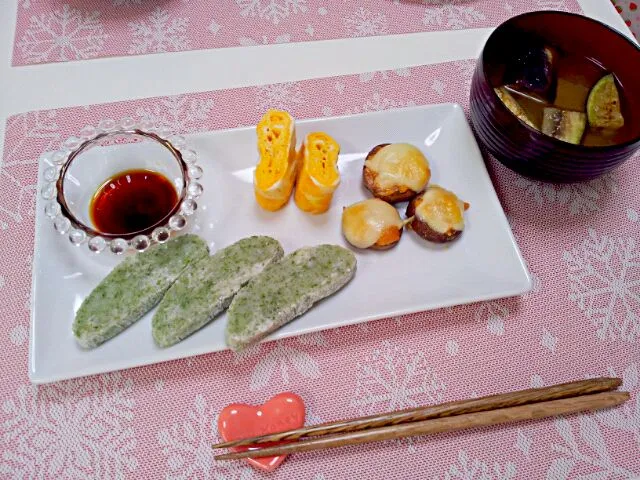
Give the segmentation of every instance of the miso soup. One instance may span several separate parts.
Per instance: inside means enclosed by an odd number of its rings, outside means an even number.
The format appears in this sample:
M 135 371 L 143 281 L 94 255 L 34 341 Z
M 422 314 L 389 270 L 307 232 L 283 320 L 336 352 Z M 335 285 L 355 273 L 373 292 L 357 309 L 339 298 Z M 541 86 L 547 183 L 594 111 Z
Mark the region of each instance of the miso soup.
M 502 73 L 502 85 L 495 91 L 506 106 L 523 122 L 545 134 L 566 142 L 588 146 L 606 146 L 622 143 L 632 137 L 629 106 L 625 100 L 624 90 L 615 76 L 615 72 L 610 72 L 591 59 L 577 55 L 568 54 L 554 47 L 532 40 L 517 49 Z

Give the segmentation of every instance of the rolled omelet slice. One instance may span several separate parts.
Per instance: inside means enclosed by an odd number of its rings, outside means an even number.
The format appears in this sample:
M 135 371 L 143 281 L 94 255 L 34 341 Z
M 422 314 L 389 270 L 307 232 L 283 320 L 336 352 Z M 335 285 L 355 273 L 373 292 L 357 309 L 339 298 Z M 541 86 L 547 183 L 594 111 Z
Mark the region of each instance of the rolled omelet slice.
M 254 190 L 256 200 L 261 207 L 270 211 L 280 210 L 288 201 L 293 190 L 297 174 L 298 158 L 296 151 L 296 142 L 295 121 L 288 112 L 279 110 L 268 110 L 257 125 L 258 149 L 260 158 L 254 174 Z
M 320 132 L 315 132 L 307 135 L 303 144 L 301 154 L 302 162 L 297 181 L 294 199 L 298 207 L 305 212 L 316 214 L 324 213 L 329 209 L 334 193 L 340 182 L 340 175 L 337 165 L 340 148 L 339 144 L 328 134 Z

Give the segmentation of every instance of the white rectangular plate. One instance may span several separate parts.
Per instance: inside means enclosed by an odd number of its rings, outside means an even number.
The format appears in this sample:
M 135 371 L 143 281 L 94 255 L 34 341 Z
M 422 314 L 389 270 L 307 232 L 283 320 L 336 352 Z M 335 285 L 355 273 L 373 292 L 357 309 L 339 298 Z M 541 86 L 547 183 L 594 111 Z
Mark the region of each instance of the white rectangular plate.
M 409 142 L 422 149 L 431 163 L 432 182 L 452 190 L 471 205 L 466 215 L 466 229 L 458 240 L 442 249 L 429 244 L 410 231 L 406 231 L 397 247 L 387 251 L 357 251 L 358 267 L 355 278 L 342 290 L 272 335 L 269 340 L 402 314 L 521 294 L 531 289 L 530 276 L 513 237 L 472 133 L 460 106 L 448 104 L 369 113 L 344 117 L 302 121 L 297 124 L 299 140 L 310 131 L 326 131 L 342 145 L 340 158 L 341 184 L 326 215 L 313 216 L 300 211 L 292 201 L 279 212 L 265 212 L 258 207 L 253 197 L 252 176 L 257 157 L 255 128 L 246 128 L 197 134 L 189 137 L 204 169 L 204 192 L 189 230 L 206 238 L 213 252 L 249 235 L 261 234 L 276 237 L 288 253 L 302 246 L 329 243 L 348 246 L 341 234 L 341 207 L 370 197 L 361 180 L 363 161 L 369 149 L 380 143 Z M 54 231 L 39 198 L 37 208 L 29 369 L 30 379 L 37 384 L 186 357 L 225 349 L 224 334 L 226 316 L 222 315 L 203 329 L 173 347 L 161 350 L 153 342 L 150 325 L 153 311 L 118 336 L 94 350 L 84 351 L 75 342 L 71 329 L 74 315 L 82 301 L 119 260 L 109 253 L 91 256 L 85 246 L 76 248 Z

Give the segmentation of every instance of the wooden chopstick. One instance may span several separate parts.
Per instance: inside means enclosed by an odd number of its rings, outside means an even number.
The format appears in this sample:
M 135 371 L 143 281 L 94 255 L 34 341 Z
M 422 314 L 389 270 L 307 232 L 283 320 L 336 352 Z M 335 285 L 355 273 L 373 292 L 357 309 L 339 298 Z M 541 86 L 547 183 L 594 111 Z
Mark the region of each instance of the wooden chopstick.
M 273 434 L 225 442 L 214 445 L 213 448 L 224 448 L 282 441 L 297 440 L 304 437 L 312 437 L 331 434 L 358 431 L 385 426 L 478 412 L 539 402 L 602 392 L 613 390 L 621 386 L 621 380 L 617 378 L 602 377 L 588 380 L 571 382 L 542 388 L 537 388 L 488 396 L 482 398 L 450 402 L 438 405 L 428 406 L 334 422 L 320 424 Z
M 527 420 L 531 420 L 617 406 L 629 400 L 629 392 L 604 392 L 523 405 L 429 420 L 388 426 L 367 430 L 334 435 L 278 446 L 219 455 L 214 458 L 218 460 L 234 460 L 246 458 L 254 458 L 333 448 L 370 442 L 380 441 L 481 427 Z

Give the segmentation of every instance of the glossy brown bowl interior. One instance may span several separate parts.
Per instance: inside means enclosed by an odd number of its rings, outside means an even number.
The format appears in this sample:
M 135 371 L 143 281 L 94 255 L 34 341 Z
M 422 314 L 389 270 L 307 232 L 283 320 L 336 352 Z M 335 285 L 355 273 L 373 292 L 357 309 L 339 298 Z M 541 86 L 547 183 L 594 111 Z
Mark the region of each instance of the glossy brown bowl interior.
M 524 175 L 548 181 L 563 182 L 589 180 L 612 170 L 630 157 L 640 146 L 640 48 L 621 34 L 597 21 L 578 15 L 561 12 L 545 12 L 528 13 L 511 19 L 497 28 L 489 38 L 478 61 L 471 88 L 471 117 L 478 136 L 491 154 L 508 167 Z M 493 89 L 502 86 L 505 65 L 519 43 L 526 40 L 530 35 L 534 35 L 567 55 L 576 55 L 588 58 L 616 76 L 624 97 L 625 133 L 618 144 L 607 146 L 587 146 L 570 144 L 545 135 L 521 122 L 500 100 Z

